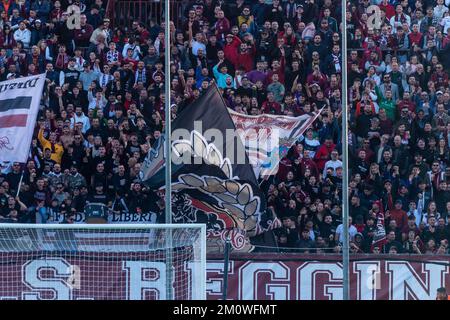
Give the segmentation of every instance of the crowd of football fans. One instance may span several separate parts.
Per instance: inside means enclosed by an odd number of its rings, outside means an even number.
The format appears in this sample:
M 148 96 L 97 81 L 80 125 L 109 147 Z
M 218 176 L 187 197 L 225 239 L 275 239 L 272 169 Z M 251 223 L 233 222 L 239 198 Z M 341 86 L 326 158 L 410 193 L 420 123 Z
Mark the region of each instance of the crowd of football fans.
M 229 106 L 239 112 L 255 115 L 266 113 L 294 116 L 321 111 L 319 118 L 282 160 L 277 174 L 260 182 L 268 203 L 282 221 L 283 227 L 273 231 L 280 250 L 315 253 L 340 252 L 343 237 L 342 214 L 342 175 L 348 173 L 350 184 L 350 246 L 353 253 L 380 252 L 384 253 L 443 254 L 449 252 L 450 183 L 446 181 L 450 173 L 450 91 L 448 75 L 450 68 L 450 0 L 348 0 L 347 24 L 348 52 L 349 147 L 350 173 L 342 171 L 341 120 L 341 76 L 343 71 L 341 45 L 341 1 L 333 0 L 192 0 L 183 2 L 182 13 L 170 27 L 172 116 L 196 99 L 215 81 Z M 140 184 L 137 177 L 142 162 L 165 125 L 164 51 L 168 38 L 163 31 L 164 24 L 153 21 L 134 21 L 128 30 L 110 24 L 105 17 L 106 1 L 98 0 L 0 0 L 0 80 L 47 72 L 44 106 L 38 120 L 28 162 L 23 166 L 17 163 L 4 164 L 0 178 L 0 221 L 52 223 L 56 213 L 62 214 L 68 224 L 89 202 L 103 202 L 115 212 L 156 212 L 153 223 L 163 221 L 163 201 Z M 380 211 L 383 215 L 387 242 L 381 248 L 372 245 Z M 71 30 L 66 24 L 71 15 L 65 10 L 74 3 L 82 9 L 79 29 Z

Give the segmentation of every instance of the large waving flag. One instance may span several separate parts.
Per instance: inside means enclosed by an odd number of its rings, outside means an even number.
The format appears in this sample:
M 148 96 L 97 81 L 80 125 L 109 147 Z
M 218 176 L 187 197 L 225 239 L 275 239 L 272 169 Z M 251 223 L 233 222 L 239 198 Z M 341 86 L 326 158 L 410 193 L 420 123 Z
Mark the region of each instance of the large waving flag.
M 5 81 L 0 83 L 0 162 L 26 162 L 28 157 L 30 146 L 43 89 L 45 82 L 45 73 L 39 75 L 21 78 Z
M 247 237 L 259 235 L 280 225 L 279 221 L 271 210 L 267 210 L 265 197 L 257 185 L 257 178 L 264 168 L 266 174 L 274 174 L 273 170 L 278 166 L 279 159 L 285 156 L 290 148 L 298 138 L 314 121 L 320 113 L 295 118 L 291 117 L 264 115 L 255 117 L 239 114 L 227 109 L 226 105 L 216 85 L 209 88 L 202 96 L 183 110 L 172 123 L 171 142 L 172 161 L 173 213 L 173 221 L 180 223 L 198 222 L 207 224 L 209 241 L 213 238 L 223 240 L 230 236 L 235 249 L 252 250 Z M 164 171 L 165 159 L 164 141 L 167 137 L 162 136 L 149 153 L 141 168 L 140 177 L 143 183 L 154 189 L 164 190 Z
M 246 151 L 236 130 L 225 103 L 217 87 L 213 85 L 198 99 L 184 109 L 172 123 L 172 172 L 178 174 L 183 170 L 194 169 L 190 167 L 206 164 L 212 161 L 226 170 L 231 169 L 226 174 L 232 174 L 234 178 L 245 180 L 255 184 L 257 181 L 249 161 Z M 150 186 L 161 186 L 165 183 L 164 178 L 164 142 L 162 137 L 156 144 L 149 154 L 141 170 L 141 178 L 144 183 Z M 190 158 L 189 153 L 184 153 L 181 148 L 190 146 L 198 153 L 194 158 L 197 163 L 189 163 Z M 217 163 L 219 156 L 223 163 Z M 207 153 L 209 154 L 200 154 L 200 150 Z M 200 149 L 206 145 L 208 149 Z
M 256 177 L 276 174 L 280 160 L 284 157 L 302 134 L 311 126 L 321 113 L 321 110 L 314 114 L 306 114 L 299 117 L 291 117 L 287 116 L 266 114 L 256 116 L 241 114 L 229 109 L 229 112 L 239 135 L 245 147 Z
M 259 188 L 245 149 L 236 131 L 223 99 L 216 86 L 212 86 L 197 100 L 185 108 L 172 123 L 171 145 L 172 159 L 173 221 L 177 223 L 205 223 L 207 227 L 209 248 L 213 246 L 220 251 L 226 238 L 231 238 L 233 248 L 244 251 L 251 251 L 252 247 L 248 238 L 260 234 L 280 224 L 279 220 L 275 218 L 272 212 L 267 210 L 264 195 Z M 167 137 L 161 136 L 150 151 L 141 168 L 140 177 L 145 185 L 164 192 L 164 172 L 165 158 L 164 141 Z

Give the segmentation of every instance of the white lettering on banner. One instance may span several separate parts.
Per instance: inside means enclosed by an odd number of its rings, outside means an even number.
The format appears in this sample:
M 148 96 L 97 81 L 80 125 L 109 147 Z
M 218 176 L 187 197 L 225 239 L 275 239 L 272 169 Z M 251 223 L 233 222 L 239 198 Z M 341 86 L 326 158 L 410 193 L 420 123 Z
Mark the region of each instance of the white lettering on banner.
M 70 300 L 72 297 L 72 287 L 65 280 L 72 276 L 71 267 L 72 267 L 65 259 L 59 258 L 47 258 L 28 261 L 22 268 L 22 282 L 33 291 L 29 292 L 22 292 L 22 299 L 27 300 Z M 42 277 L 43 272 L 52 272 L 52 277 Z M 47 293 L 52 292 L 52 298 L 47 298 L 47 296 L 43 296 L 44 291 Z
M 323 290 L 324 296 L 328 296 L 330 300 L 342 300 L 343 296 L 342 281 L 343 276 L 342 267 L 340 263 L 307 262 L 297 269 L 297 300 L 315 300 L 319 299 L 316 292 L 319 288 L 319 283 L 315 278 L 320 274 L 324 274 L 328 275 L 328 284 L 323 285 Z
M 126 281 L 127 299 L 132 300 L 144 300 L 146 295 L 151 293 L 155 295 L 154 299 L 161 300 L 166 300 L 166 270 L 165 263 L 161 262 L 139 261 L 124 261 L 122 268 L 126 273 Z M 152 274 L 154 276 L 145 277 L 146 273 L 148 275 Z
M 21 78 L 8 81 L 7 81 L 0 83 L 0 93 L 3 93 L 8 90 L 13 90 L 22 89 L 26 90 L 31 88 L 35 88 L 36 85 L 39 79 L 39 75 L 37 78 L 29 79 L 31 77 L 23 78 Z M 28 79 L 29 80 L 24 81 L 22 81 L 26 79 Z M 13 82 L 15 81 L 21 81 L 19 82 Z M 31 76 L 34 77 L 36 76 Z
M 224 263 L 216 263 L 212 262 L 207 264 L 206 277 L 206 293 L 209 295 L 213 295 L 222 296 L 223 288 L 223 276 L 219 277 L 208 276 L 208 273 L 223 275 L 224 271 Z M 192 277 L 190 282 L 188 280 L 187 287 L 191 283 L 199 283 L 196 277 L 200 277 L 201 267 L 201 263 L 197 262 L 189 262 L 184 270 L 189 274 L 189 278 Z M 188 288 L 187 292 L 192 292 L 193 296 L 192 299 L 197 300 L 201 298 L 201 296 L 196 296 L 201 294 L 196 289 L 191 291 L 189 287 Z M 228 275 L 234 275 L 234 262 L 229 260 L 228 269 Z
M 224 262 L 207 262 L 207 272 L 206 289 L 207 295 L 212 296 L 222 296 L 223 290 L 223 280 L 224 266 Z M 233 261 L 229 261 L 229 272 L 234 273 L 234 266 Z M 215 276 L 210 275 L 214 274 Z
M 380 262 L 354 262 L 353 273 L 356 274 L 358 286 L 357 287 L 357 300 L 377 300 L 377 296 L 376 293 L 381 287 L 380 266 Z
M 445 285 L 444 280 L 444 276 L 449 273 L 449 267 L 441 264 L 429 263 L 422 263 L 422 274 L 425 274 L 425 281 L 423 281 L 417 273 L 407 261 L 399 261 L 393 262 L 386 262 L 386 271 L 389 275 L 389 299 L 398 300 L 408 300 L 411 298 L 417 300 L 434 300 L 437 289 Z
M 256 300 L 261 299 L 257 296 L 260 292 L 258 277 L 263 274 L 270 274 L 270 281 L 281 281 L 285 283 L 265 283 L 264 281 L 265 288 L 262 292 L 271 297 L 272 300 L 289 300 L 290 294 L 290 269 L 283 262 L 273 263 L 255 262 L 249 261 L 239 268 L 239 300 Z
M 114 213 L 108 214 L 108 223 L 113 224 L 128 224 L 151 223 L 156 223 L 156 214 L 152 212 L 147 213 Z M 50 218 L 51 223 L 62 223 L 64 220 L 64 215 L 59 213 L 51 213 Z M 77 224 L 84 224 L 86 219 L 85 212 L 79 212 L 75 214 L 75 218 L 74 223 Z
M 140 300 L 152 298 L 162 299 L 166 297 L 166 270 L 164 262 L 154 261 L 134 261 L 122 260 L 119 264 L 111 262 L 115 266 L 107 277 L 99 274 L 99 279 L 92 279 L 94 265 L 84 264 L 81 259 L 74 260 L 48 257 L 28 261 L 22 260 L 15 270 L 18 274 L 8 273 L 9 278 L 1 277 L 6 272 L 11 272 L 10 265 L 0 266 L 0 299 L 50 300 L 63 299 L 97 299 L 105 296 L 104 290 L 110 291 L 110 295 L 124 299 Z M 264 261 L 248 261 L 230 260 L 229 265 L 229 299 L 245 299 L 252 300 L 263 299 L 284 300 L 297 299 L 301 300 L 342 299 L 342 266 L 339 262 L 320 261 L 308 262 L 286 261 L 282 262 Z M 414 299 L 419 300 L 434 299 L 437 288 L 449 285 L 449 271 L 448 260 L 419 262 L 395 261 L 385 261 L 382 259 L 374 261 L 356 261 L 351 264 L 352 299 L 361 300 L 377 300 L 381 299 L 400 300 Z M 224 266 L 222 260 L 207 261 L 207 277 L 206 289 L 208 299 L 220 299 L 222 294 Z M 185 285 L 193 282 L 198 270 L 196 263 L 189 263 L 177 269 L 174 279 L 183 274 L 183 291 L 194 299 L 197 293 L 195 288 Z M 92 289 L 92 282 L 105 281 L 106 288 Z

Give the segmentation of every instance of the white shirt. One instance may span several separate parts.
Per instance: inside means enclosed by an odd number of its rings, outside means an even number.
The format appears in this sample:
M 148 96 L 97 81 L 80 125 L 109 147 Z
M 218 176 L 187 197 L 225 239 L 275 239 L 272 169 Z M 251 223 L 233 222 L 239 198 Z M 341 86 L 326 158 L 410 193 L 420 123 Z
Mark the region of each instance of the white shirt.
M 76 61 L 75 65 L 75 69 L 81 72 L 85 71 L 84 70 L 84 67 L 83 67 L 85 60 L 83 57 L 75 57 Z
M 337 233 L 339 238 L 339 242 L 341 242 L 341 244 L 344 240 L 343 235 L 343 224 L 340 224 L 336 229 L 336 233 Z M 354 240 L 354 236 L 358 233 L 356 227 L 352 225 L 350 226 L 349 227 L 349 235 L 350 239 L 348 240 L 352 241 Z
M 114 77 L 113 76 L 108 74 L 100 73 L 99 76 L 99 83 L 101 87 L 107 86 L 110 81 L 113 81 Z
M 140 46 L 132 44 L 126 43 L 122 51 L 122 57 L 124 57 L 125 58 L 129 56 L 127 54 L 128 48 L 132 48 L 133 50 L 132 60 L 133 59 L 139 62 L 140 58 L 141 50 L 140 51 Z
M 194 40 L 192 40 L 192 51 L 193 55 L 197 56 L 198 50 L 201 49 L 203 50 L 203 53 L 206 53 L 206 47 L 204 43 L 198 42 Z
M 97 97 L 92 94 L 92 91 L 88 91 L 88 97 L 89 103 L 88 108 L 91 109 L 96 109 L 94 108 L 102 109 L 104 108 L 108 101 L 107 100 L 104 96 L 103 93 L 99 100 L 97 100 Z
M 332 175 L 334 176 L 338 175 L 336 173 L 336 169 L 340 167 L 342 167 L 342 161 L 338 160 L 330 160 L 326 162 L 324 167 L 323 174 L 324 178 L 326 175 L 327 169 L 329 168 L 333 169 L 333 171 Z
M 443 26 L 443 33 L 446 34 L 447 34 L 447 29 L 450 28 L 450 16 L 447 16 L 445 17 L 441 20 L 440 25 Z
M 76 123 L 80 122 L 83 123 L 82 131 L 83 135 L 90 127 L 90 123 L 89 118 L 82 113 L 82 114 L 79 118 L 75 113 L 73 118 L 71 118 L 71 128 L 73 129 Z
M 449 11 L 449 9 L 445 6 L 443 5 L 441 6 L 438 5 L 434 7 L 433 14 L 437 19 L 441 19 L 444 15 L 444 13 Z
M 24 48 L 29 48 L 29 46 L 31 38 L 31 34 L 30 30 L 26 29 L 22 30 L 18 29 L 14 32 L 14 35 L 13 35 L 16 42 L 18 41 L 22 41 L 24 45 Z
M 401 22 L 396 20 L 397 16 L 397 14 L 396 14 L 392 17 L 391 17 L 390 21 L 389 21 L 392 27 L 393 32 L 391 33 L 395 34 L 396 33 L 396 29 L 398 26 L 402 26 L 402 24 Z M 405 18 L 406 22 L 408 25 L 409 27 L 411 24 L 411 19 L 408 15 L 403 13 L 403 14 Z

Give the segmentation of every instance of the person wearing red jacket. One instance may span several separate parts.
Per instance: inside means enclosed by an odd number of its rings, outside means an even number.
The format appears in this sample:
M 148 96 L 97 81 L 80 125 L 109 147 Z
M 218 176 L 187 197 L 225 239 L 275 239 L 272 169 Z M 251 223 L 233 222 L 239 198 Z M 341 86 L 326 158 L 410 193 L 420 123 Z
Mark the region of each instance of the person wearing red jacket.
M 423 35 L 419 30 L 419 26 L 416 22 L 412 27 L 412 31 L 408 34 L 410 45 L 412 47 L 415 45 L 420 46 L 422 42 L 423 36 Z
M 228 33 L 226 37 L 226 43 L 223 49 L 225 56 L 226 59 L 230 61 L 233 65 L 237 65 L 238 55 L 238 48 L 241 44 L 241 40 L 236 36 L 230 33 Z
M 403 109 L 407 107 L 410 112 L 415 112 L 416 110 L 416 104 L 411 100 L 411 96 L 409 91 L 405 91 L 403 94 L 403 99 L 398 102 L 397 105 L 397 114 L 400 115 Z
M 225 35 L 226 35 L 230 32 L 231 26 L 230 22 L 229 21 L 224 15 L 224 11 L 222 10 L 218 10 L 216 14 L 217 22 L 216 20 L 215 27 L 215 34 L 218 40 L 221 42 L 225 40 Z
M 246 73 L 251 71 L 252 69 L 253 71 L 255 56 L 256 50 L 254 45 L 249 46 L 245 43 L 241 43 L 239 47 L 237 61 L 236 62 L 235 68 L 238 69 L 243 68 Z
M 274 93 L 272 92 L 268 92 L 267 95 L 267 100 L 263 102 L 261 109 L 263 113 L 270 114 L 281 114 L 281 105 L 275 101 Z
M 326 75 L 322 73 L 319 66 L 315 65 L 313 68 L 313 72 L 307 76 L 307 83 L 310 88 L 313 84 L 316 84 L 325 91 L 328 86 L 328 81 Z
M 331 157 L 330 158 L 331 152 L 335 149 L 336 145 L 333 142 L 332 138 L 328 136 L 325 140 L 324 144 L 320 147 L 316 153 L 314 158 L 316 162 L 319 172 L 322 172 L 324 168 L 325 164 Z
M 309 169 L 310 170 L 312 175 L 314 175 L 318 180 L 319 176 L 319 170 L 318 170 L 316 162 L 312 159 L 310 157 L 310 151 L 308 150 L 304 150 L 302 159 L 301 159 L 299 164 L 300 168 L 300 173 L 302 177 L 304 176 L 307 169 Z
M 390 220 L 395 220 L 399 229 L 401 230 L 408 225 L 408 218 L 407 214 L 403 209 L 402 211 L 402 206 L 403 204 L 401 200 L 396 200 L 394 209 L 386 212 L 386 218 L 390 218 Z
M 284 48 L 280 48 L 281 53 L 281 57 L 278 59 L 273 59 L 272 62 L 272 69 L 267 72 L 266 81 L 265 85 L 268 86 L 272 81 L 272 74 L 277 73 L 279 78 L 278 79 L 279 82 L 284 85 L 285 83 L 285 53 Z
M 434 82 L 436 88 L 437 87 L 438 88 L 442 86 L 446 86 L 449 78 L 447 72 L 443 70 L 443 65 L 439 63 L 436 66 L 436 71 L 431 75 L 431 79 L 430 80 Z
M 139 23 L 136 30 L 139 34 L 140 42 L 140 44 L 145 44 L 150 37 L 150 32 L 145 28 L 143 23 Z
M 395 10 L 394 6 L 391 5 L 388 0 L 382 0 L 378 7 L 386 13 L 386 18 L 389 19 L 395 15 Z
M 90 45 L 90 38 L 94 30 L 92 25 L 88 24 L 87 22 L 87 18 L 85 14 L 81 14 L 83 15 L 80 15 L 80 25 L 79 29 L 75 29 L 73 32 L 75 44 L 76 46 L 87 47 Z

